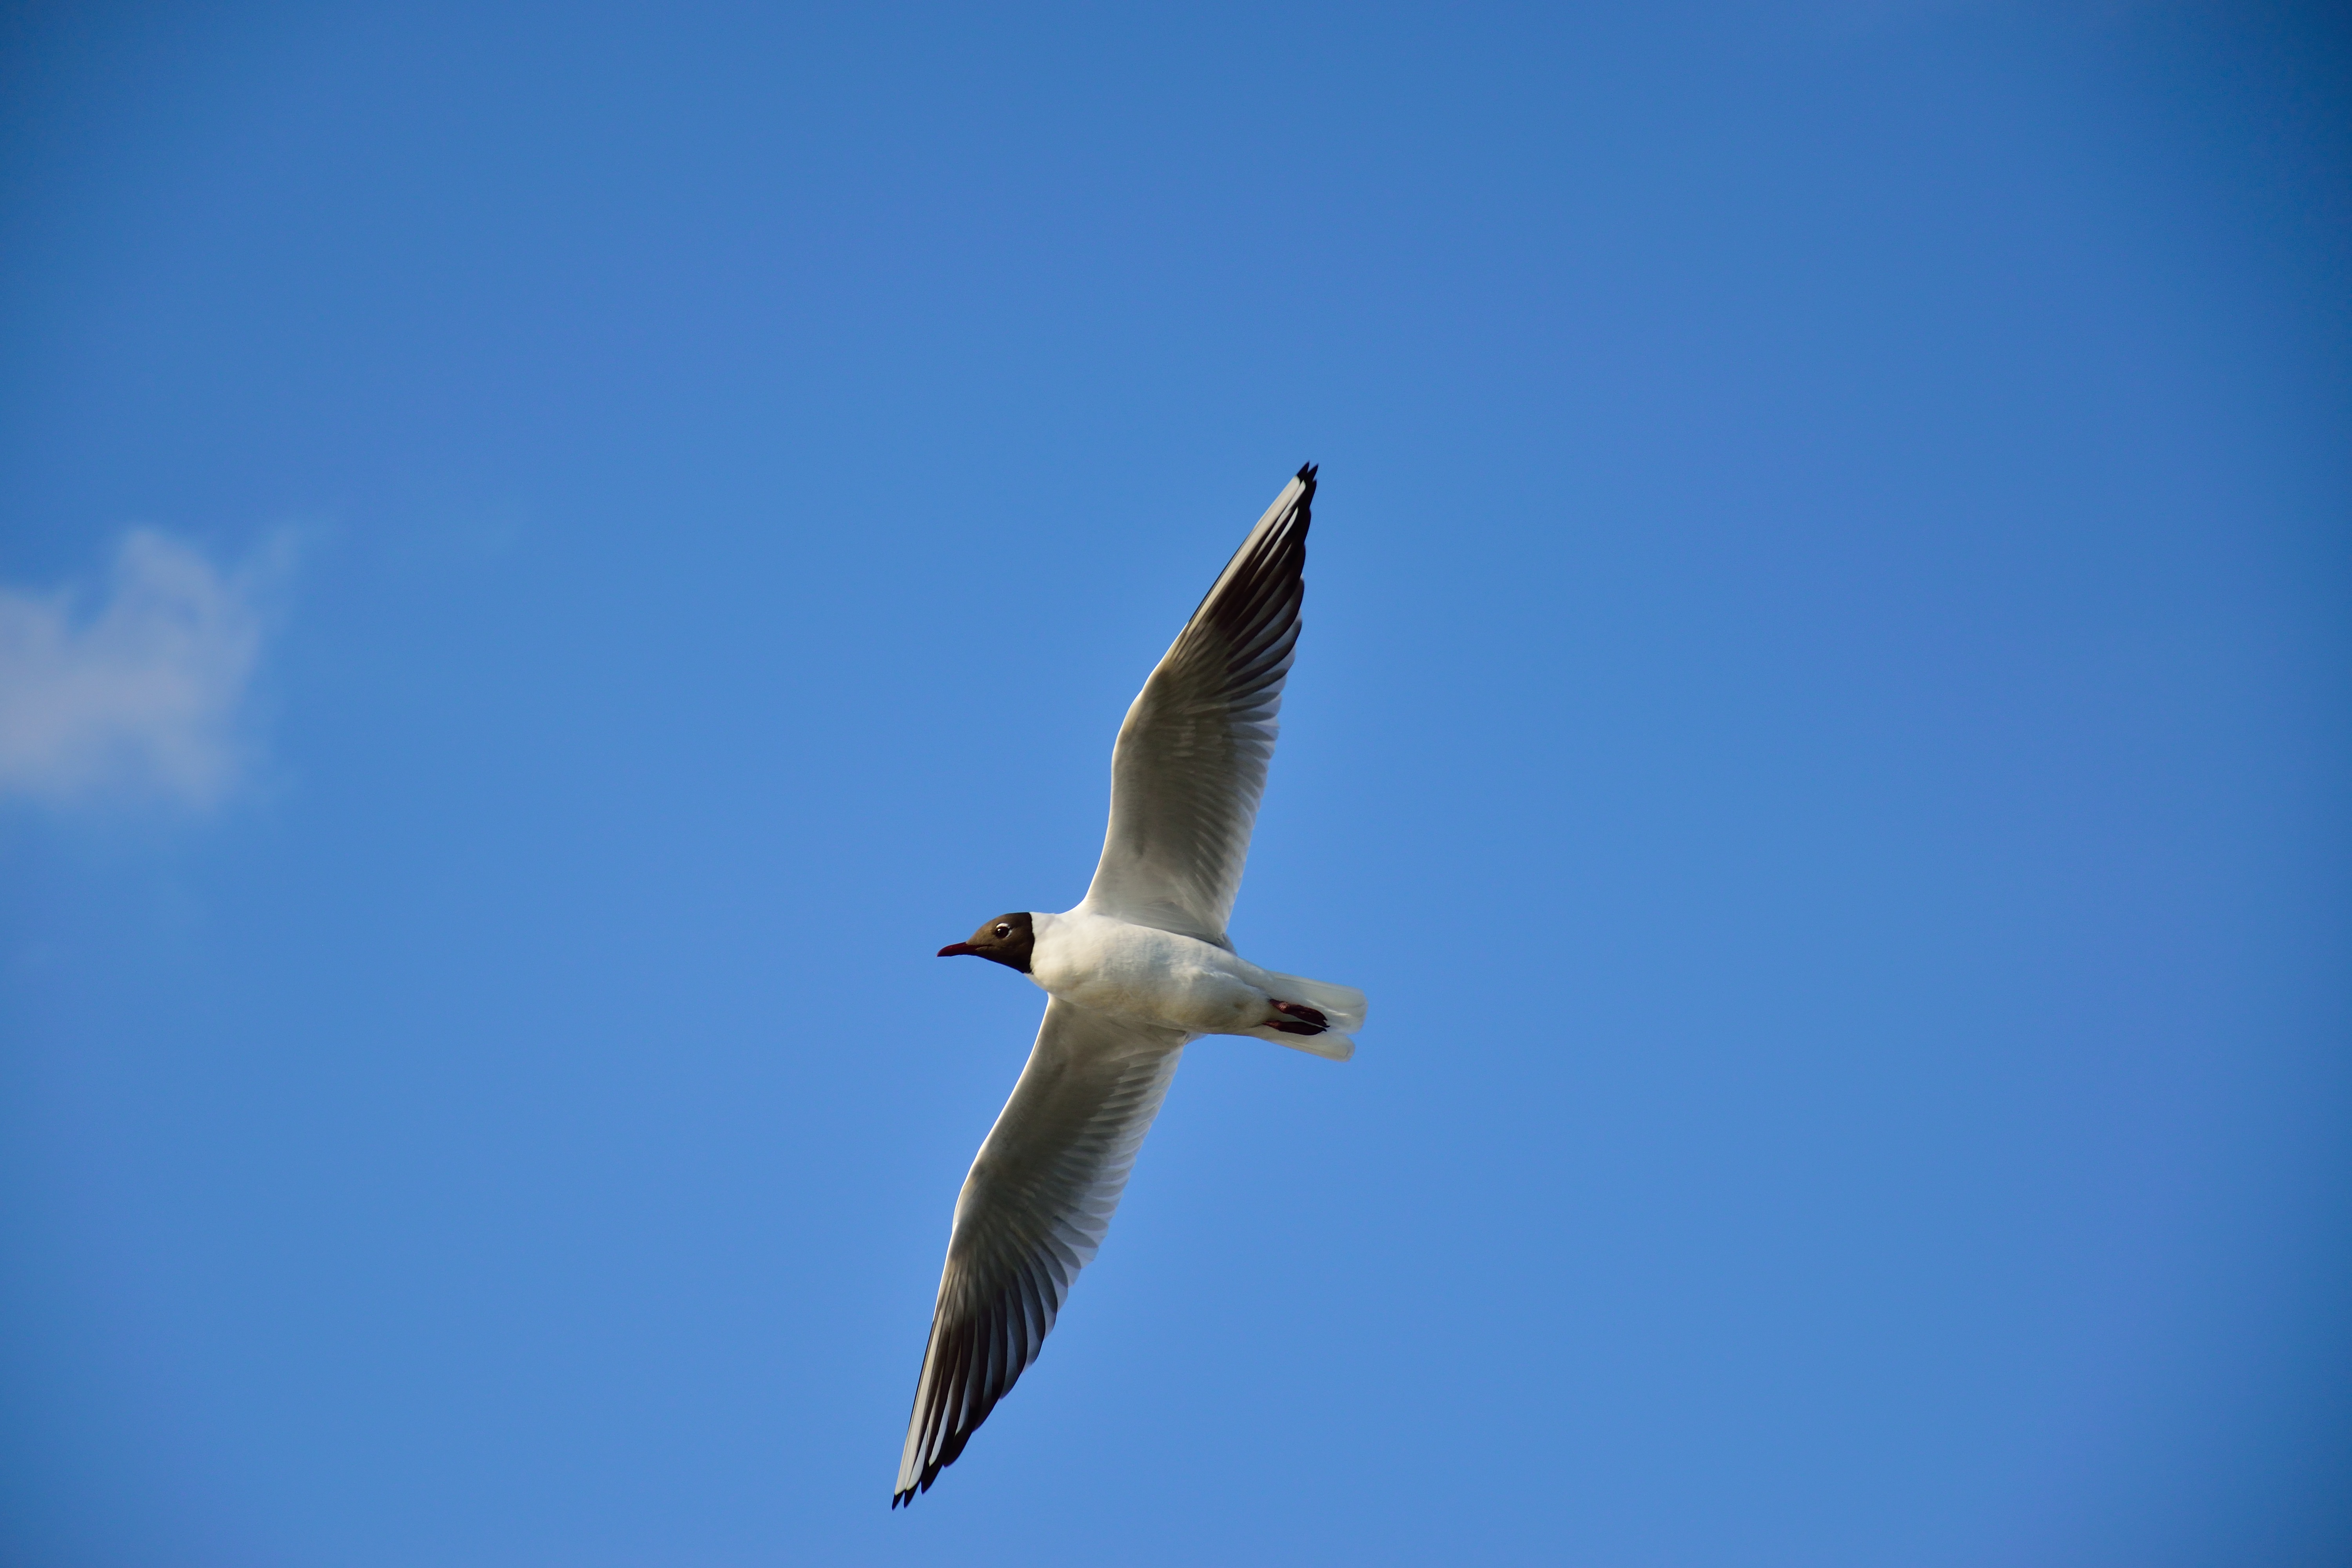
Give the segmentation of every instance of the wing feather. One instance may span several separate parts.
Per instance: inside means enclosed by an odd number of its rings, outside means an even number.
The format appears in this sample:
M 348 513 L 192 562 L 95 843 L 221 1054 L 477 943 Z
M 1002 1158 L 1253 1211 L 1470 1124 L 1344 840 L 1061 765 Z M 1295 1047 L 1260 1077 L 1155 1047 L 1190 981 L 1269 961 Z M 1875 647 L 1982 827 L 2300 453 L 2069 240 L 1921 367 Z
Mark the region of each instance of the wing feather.
M 1305 548 L 1317 479 L 1310 464 L 1288 483 L 1236 552 L 1129 708 L 1114 747 L 1111 815 L 1101 859 L 1083 907 L 1223 945 L 1277 733 L 1279 705 L 1299 635 Z
M 1076 1277 L 1097 1251 L 1189 1037 L 1178 1031 L 1129 1023 L 1050 1000 L 1034 1050 L 1010 1099 L 985 1141 L 961 1189 L 894 1494 L 893 1508 L 929 1489 L 1038 1354 Z

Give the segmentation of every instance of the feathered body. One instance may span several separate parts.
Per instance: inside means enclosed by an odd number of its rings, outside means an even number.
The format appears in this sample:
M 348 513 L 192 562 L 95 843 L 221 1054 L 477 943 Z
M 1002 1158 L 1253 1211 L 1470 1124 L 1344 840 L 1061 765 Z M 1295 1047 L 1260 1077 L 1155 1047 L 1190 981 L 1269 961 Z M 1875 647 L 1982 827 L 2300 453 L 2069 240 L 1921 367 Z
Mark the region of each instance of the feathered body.
M 1367 1004 L 1361 992 L 1261 969 L 1236 955 L 1225 933 L 1274 745 L 1280 699 L 1297 645 L 1315 469 L 1304 467 L 1249 533 L 1129 710 L 1114 750 L 1111 823 L 1087 899 L 1066 913 L 1008 913 L 940 953 L 978 955 L 1025 973 L 1052 997 L 1026 1067 L 976 1158 L 961 1193 L 893 1498 L 894 1508 L 929 1488 L 1037 1354 L 1077 1273 L 1094 1256 L 1186 1043 L 1205 1034 L 1246 1035 L 1335 1059 L 1348 1059 Z
M 1090 1011 L 1181 1031 L 1192 1037 L 1214 1034 L 1251 1036 L 1340 1060 L 1353 1054 L 1349 1031 L 1361 1025 L 1367 1000 L 1360 991 L 1265 971 L 1226 948 L 1187 936 L 1091 912 L 1082 907 L 1064 914 L 1034 914 L 1035 937 L 1030 973 L 1034 983 L 1052 995 Z M 1277 999 L 1308 1004 L 1328 1016 L 1328 1031 L 1307 1037 L 1276 1028 L 1269 1005 Z

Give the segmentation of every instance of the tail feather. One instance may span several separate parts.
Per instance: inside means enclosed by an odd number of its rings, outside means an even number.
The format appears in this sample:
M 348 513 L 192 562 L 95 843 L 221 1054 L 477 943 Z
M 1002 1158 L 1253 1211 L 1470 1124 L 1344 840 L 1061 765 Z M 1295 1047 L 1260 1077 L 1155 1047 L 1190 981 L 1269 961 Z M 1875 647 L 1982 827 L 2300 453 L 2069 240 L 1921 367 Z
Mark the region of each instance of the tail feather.
M 1349 1059 L 1354 1053 L 1355 1042 L 1347 1035 L 1328 1031 L 1312 1036 L 1301 1036 L 1263 1027 L 1247 1031 L 1253 1037 L 1328 1059 L 1343 1061 Z
M 1277 1000 L 1304 1004 L 1325 1015 L 1327 1031 L 1313 1035 L 1295 1034 L 1268 1026 L 1248 1031 L 1252 1035 L 1288 1047 L 1336 1060 L 1348 1060 L 1356 1047 L 1350 1034 L 1363 1025 L 1368 1002 L 1363 993 L 1352 988 L 1274 972 L 1262 972 L 1264 984 Z

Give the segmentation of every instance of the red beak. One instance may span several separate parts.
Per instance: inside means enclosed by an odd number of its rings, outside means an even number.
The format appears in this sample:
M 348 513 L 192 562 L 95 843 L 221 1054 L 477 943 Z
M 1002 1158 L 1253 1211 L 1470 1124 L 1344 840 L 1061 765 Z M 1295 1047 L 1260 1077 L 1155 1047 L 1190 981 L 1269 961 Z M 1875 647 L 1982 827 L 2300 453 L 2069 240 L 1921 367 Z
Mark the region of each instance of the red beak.
M 969 942 L 955 942 L 940 949 L 937 955 L 941 957 L 971 954 L 976 951 Z

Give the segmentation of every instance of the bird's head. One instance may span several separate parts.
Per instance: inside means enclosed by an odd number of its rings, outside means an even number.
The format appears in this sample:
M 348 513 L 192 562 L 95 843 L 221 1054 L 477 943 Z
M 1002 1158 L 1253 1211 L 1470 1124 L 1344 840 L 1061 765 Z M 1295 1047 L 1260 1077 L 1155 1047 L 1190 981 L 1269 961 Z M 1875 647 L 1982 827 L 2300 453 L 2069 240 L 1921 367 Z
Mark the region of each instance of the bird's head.
M 939 951 L 939 956 L 975 955 L 1008 966 L 1026 974 L 1030 970 L 1034 939 L 1032 915 L 1028 911 L 1003 914 L 982 924 L 968 941 L 950 944 Z

